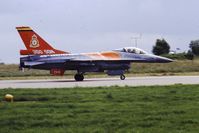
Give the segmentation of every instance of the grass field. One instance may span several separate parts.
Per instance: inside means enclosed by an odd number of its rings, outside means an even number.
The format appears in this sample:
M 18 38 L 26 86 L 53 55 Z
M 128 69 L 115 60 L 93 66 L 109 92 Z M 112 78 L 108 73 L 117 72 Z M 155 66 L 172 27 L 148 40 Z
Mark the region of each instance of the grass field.
M 137 76 L 147 75 L 151 76 L 158 75 L 199 75 L 199 58 L 193 61 L 193 62 L 189 60 L 180 60 L 170 63 L 165 63 L 167 64 L 161 63 L 133 63 L 131 68 L 127 75 L 132 76 L 139 75 Z M 51 78 L 55 78 L 54 76 L 50 76 L 49 71 L 40 70 L 36 70 L 30 69 L 31 70 L 26 69 L 25 72 L 22 72 L 18 70 L 18 65 L 14 64 L 9 64 L 11 65 L 0 65 L 0 79 L 25 79 L 44 78 L 42 79 Z M 66 71 L 64 77 L 55 77 L 58 78 L 73 78 L 75 71 Z M 90 72 L 87 76 L 87 78 L 90 77 L 105 77 L 107 76 L 103 73 L 96 73 L 92 74 Z
M 124 133 L 128 132 L 137 133 L 198 133 L 199 129 L 199 85 L 175 85 L 171 86 L 162 86 L 140 87 L 116 87 L 118 86 L 110 87 L 86 88 L 73 88 L 51 89 L 6 89 L 0 90 L 0 96 L 2 97 L 8 93 L 13 94 L 15 101 L 12 103 L 8 103 L 2 100 L 0 104 L 0 132 L 5 133 L 46 133 L 44 132 L 53 133 L 57 133 L 64 132 L 71 133 L 75 132 L 80 133 L 115 133 L 119 132 Z

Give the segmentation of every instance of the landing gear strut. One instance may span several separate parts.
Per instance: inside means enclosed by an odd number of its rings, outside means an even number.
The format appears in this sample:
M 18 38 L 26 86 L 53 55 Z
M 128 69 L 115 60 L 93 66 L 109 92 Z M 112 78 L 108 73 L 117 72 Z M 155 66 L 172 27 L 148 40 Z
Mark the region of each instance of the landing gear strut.
M 82 74 L 76 74 L 74 77 L 75 80 L 78 81 L 83 81 L 84 79 L 84 75 Z
M 125 75 L 121 74 L 123 75 L 120 75 L 120 79 L 123 80 L 125 80 Z

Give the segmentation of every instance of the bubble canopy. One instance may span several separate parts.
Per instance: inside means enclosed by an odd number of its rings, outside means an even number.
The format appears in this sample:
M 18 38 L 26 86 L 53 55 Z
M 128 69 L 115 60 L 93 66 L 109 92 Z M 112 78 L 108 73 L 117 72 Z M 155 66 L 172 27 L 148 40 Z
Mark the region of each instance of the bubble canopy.
M 125 48 L 116 49 L 115 51 L 125 52 L 129 53 L 140 54 L 147 54 L 147 52 L 141 49 L 134 47 L 123 47 Z

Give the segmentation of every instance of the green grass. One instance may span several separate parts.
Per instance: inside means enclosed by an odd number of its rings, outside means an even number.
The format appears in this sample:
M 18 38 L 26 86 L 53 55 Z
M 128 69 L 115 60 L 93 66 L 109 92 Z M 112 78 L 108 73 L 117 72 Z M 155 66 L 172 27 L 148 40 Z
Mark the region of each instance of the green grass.
M 24 73 L 20 71 L 19 70 L 19 66 L 16 64 L 10 64 L 6 65 L 2 64 L 0 66 L 0 77 L 16 77 L 31 76 L 47 76 L 45 75 L 49 76 L 50 75 L 48 71 L 36 70 L 31 69 L 31 70 L 26 69 L 26 71 Z
M 198 133 L 199 129 L 199 85 L 175 85 L 171 86 L 161 86 L 139 87 L 116 87 L 118 86 L 110 87 L 84 88 L 73 88 L 51 89 L 6 89 L 0 90 L 0 95 L 2 98 L 5 94 L 9 93 L 14 95 L 14 103 L 8 103 L 2 100 L 0 104 L 0 132 L 5 133 L 31 133 L 35 132 L 42 133 L 48 132 L 49 133 L 71 132 L 86 133 L 99 133 L 103 132 L 111 133 L 115 133 L 119 132 L 124 133 L 128 132 L 143 133 L 187 133 L 189 132 Z
M 182 73 L 199 72 L 199 60 L 196 60 L 192 62 L 193 61 L 187 60 L 177 60 L 179 61 L 175 61 L 171 63 L 136 63 L 132 64 L 132 68 L 130 72 L 131 73 L 160 73 L 164 74 L 173 73 L 173 74 Z

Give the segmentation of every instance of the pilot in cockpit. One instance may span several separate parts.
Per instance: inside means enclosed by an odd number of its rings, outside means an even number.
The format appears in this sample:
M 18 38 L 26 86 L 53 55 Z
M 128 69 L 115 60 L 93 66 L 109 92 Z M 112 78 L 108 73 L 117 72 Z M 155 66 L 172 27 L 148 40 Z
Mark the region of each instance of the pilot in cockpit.
M 147 54 L 147 52 L 145 52 L 145 51 L 135 47 L 126 47 L 122 49 L 118 49 L 117 51 L 125 52 L 137 54 Z

